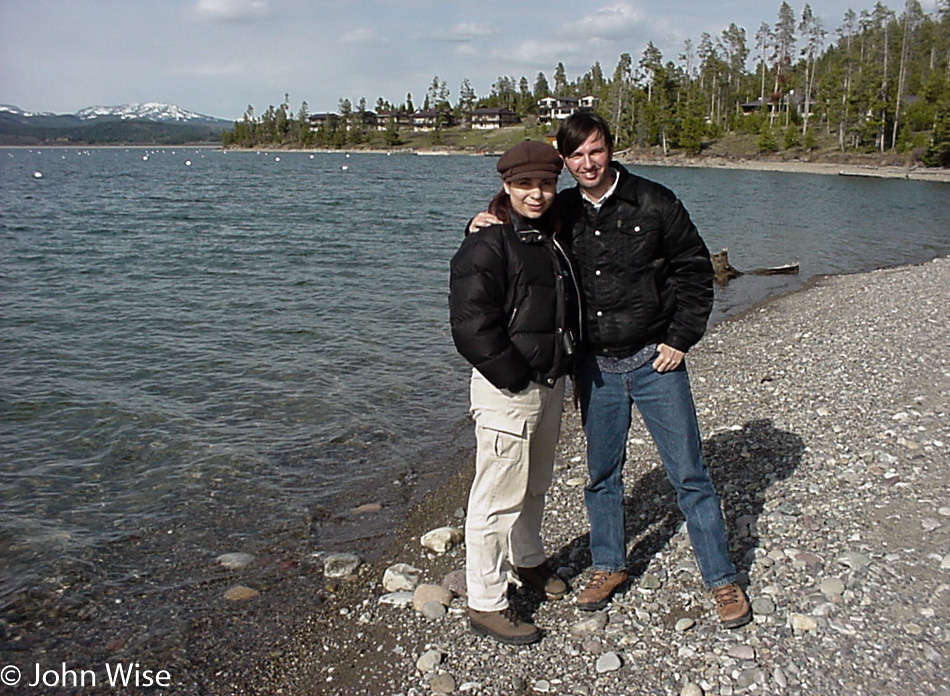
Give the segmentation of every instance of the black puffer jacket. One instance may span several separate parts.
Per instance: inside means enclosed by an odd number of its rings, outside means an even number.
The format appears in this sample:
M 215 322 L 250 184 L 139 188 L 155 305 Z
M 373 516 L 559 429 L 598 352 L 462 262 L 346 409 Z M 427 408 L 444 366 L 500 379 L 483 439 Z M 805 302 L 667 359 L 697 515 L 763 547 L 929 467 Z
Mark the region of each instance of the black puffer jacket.
M 570 370 L 575 343 L 579 336 L 579 290 L 568 257 L 551 235 L 534 230 L 514 214 L 513 224 L 492 226 L 467 236 L 451 261 L 449 306 L 453 340 L 459 352 L 497 388 L 521 391 L 532 380 L 549 387 Z
M 662 342 L 685 352 L 702 337 L 713 302 L 713 271 L 708 250 L 684 207 L 672 191 L 661 185 L 630 173 L 618 163 L 611 163 L 621 173 L 616 190 L 598 211 L 580 193 L 577 187 L 561 193 L 558 200 L 565 218 L 560 241 L 572 251 L 583 286 L 585 330 L 589 348 L 596 354 L 625 357 L 654 342 Z

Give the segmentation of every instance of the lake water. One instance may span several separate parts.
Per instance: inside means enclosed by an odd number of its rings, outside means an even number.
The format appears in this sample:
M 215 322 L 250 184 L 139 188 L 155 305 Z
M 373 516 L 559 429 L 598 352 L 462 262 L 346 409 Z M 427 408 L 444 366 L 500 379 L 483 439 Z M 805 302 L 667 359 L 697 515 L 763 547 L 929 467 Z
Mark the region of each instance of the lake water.
M 493 159 L 480 157 L 323 153 L 223 153 L 209 149 L 0 150 L 0 608 L 8 610 L 30 593 L 45 592 L 66 564 L 92 567 L 102 548 L 112 547 L 110 568 L 84 571 L 86 585 L 105 585 L 120 594 L 161 559 L 186 562 L 199 575 L 220 552 L 292 549 L 296 555 L 332 549 L 378 553 L 406 508 L 472 454 L 473 440 L 466 412 L 468 367 L 453 349 L 447 325 L 447 268 L 468 217 L 483 207 L 498 188 Z M 712 250 L 729 247 L 732 264 L 741 270 L 800 261 L 799 276 L 745 276 L 718 290 L 714 322 L 820 274 L 853 272 L 931 259 L 950 252 L 950 186 L 932 183 L 761 172 L 652 167 L 638 170 L 679 192 Z M 383 504 L 382 514 L 355 520 L 345 512 L 366 502 Z M 149 555 L 133 543 L 150 538 Z

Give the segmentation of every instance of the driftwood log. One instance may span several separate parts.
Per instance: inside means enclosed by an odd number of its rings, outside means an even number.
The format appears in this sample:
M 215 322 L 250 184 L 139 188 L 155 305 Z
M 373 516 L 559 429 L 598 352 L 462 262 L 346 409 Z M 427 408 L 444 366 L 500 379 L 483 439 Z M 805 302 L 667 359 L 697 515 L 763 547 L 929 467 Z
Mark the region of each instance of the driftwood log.
M 721 251 L 711 254 L 711 258 L 714 271 L 714 279 L 717 283 L 724 284 L 730 280 L 745 274 L 758 275 L 795 274 L 799 273 L 799 265 L 797 262 L 785 264 L 780 266 L 761 268 L 743 272 L 738 270 L 731 265 L 728 256 L 728 249 L 722 249 Z

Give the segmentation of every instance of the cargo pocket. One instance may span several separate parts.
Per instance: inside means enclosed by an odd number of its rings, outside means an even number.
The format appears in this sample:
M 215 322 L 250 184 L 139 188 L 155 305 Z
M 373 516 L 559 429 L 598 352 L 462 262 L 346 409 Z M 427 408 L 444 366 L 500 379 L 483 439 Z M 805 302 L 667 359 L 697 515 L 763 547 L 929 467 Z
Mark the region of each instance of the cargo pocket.
M 506 418 L 490 412 L 482 411 L 477 415 L 476 422 L 478 427 L 479 449 L 499 460 L 514 462 L 521 459 L 526 439 L 527 421 L 523 418 Z

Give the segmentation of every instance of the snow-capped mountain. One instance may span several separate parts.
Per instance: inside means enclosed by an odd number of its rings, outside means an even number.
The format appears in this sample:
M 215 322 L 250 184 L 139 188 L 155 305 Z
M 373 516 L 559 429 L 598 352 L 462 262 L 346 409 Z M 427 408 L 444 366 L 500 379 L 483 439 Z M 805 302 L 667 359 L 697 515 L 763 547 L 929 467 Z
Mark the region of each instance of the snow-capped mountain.
M 49 112 L 27 112 L 16 106 L 3 104 L 0 104 L 0 113 L 4 113 L 19 117 L 46 117 L 55 116 L 56 114 Z
M 183 142 L 199 142 L 220 141 L 220 134 L 232 124 L 228 121 L 185 110 L 173 105 L 152 102 L 110 106 L 93 106 L 72 114 L 39 113 L 29 112 L 12 105 L 0 105 L 0 145 L 30 145 L 47 143 L 76 144 L 115 143 L 152 143 L 169 144 Z
M 227 123 L 222 119 L 183 109 L 178 106 L 156 102 L 135 103 L 113 106 L 91 106 L 72 114 L 58 114 L 47 112 L 30 112 L 13 105 L 0 105 L 0 114 L 19 119 L 73 117 L 85 122 L 101 119 L 111 119 L 145 121 L 168 123 Z
M 113 106 L 93 106 L 81 110 L 74 115 L 84 121 L 99 118 L 118 118 L 122 120 L 136 120 L 183 123 L 192 122 L 214 122 L 222 120 L 213 117 L 186 110 L 174 105 L 155 102 L 135 103 Z

